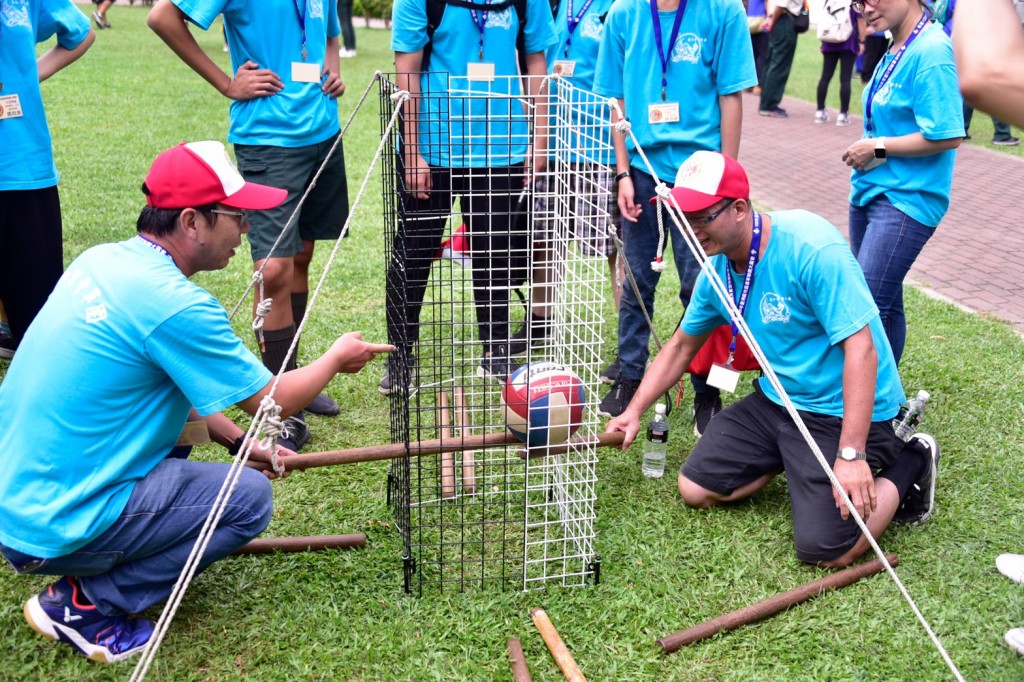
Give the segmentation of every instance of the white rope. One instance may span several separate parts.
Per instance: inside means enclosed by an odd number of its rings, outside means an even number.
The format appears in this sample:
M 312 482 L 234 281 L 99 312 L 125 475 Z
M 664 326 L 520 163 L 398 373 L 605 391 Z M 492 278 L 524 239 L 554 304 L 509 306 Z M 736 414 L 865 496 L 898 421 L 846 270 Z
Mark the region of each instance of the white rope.
M 783 401 L 784 406 L 843 502 L 849 510 L 852 517 L 945 662 L 958 681 L 963 682 L 963 677 L 891 565 L 854 506 L 806 426 L 746 323 L 717 273 L 711 265 L 677 202 L 658 177 L 629 127 L 622 126 L 632 139 L 636 150 L 655 181 L 659 198 L 658 204 L 667 203 L 675 210 L 669 212 L 670 216 L 706 275 L 714 290 L 726 307 L 732 320 L 738 327 L 769 381 Z M 610 98 L 608 104 L 619 116 L 619 122 L 611 125 L 617 130 L 624 117 L 616 99 Z
M 409 98 L 409 92 L 398 91 L 390 96 L 397 105 L 385 131 L 341 232 L 335 243 L 316 287 L 309 301 L 306 313 L 300 323 L 285 361 L 273 381 L 267 395 L 263 398 L 246 434 L 243 446 L 233 460 L 226 477 L 177 581 L 154 628 L 154 632 L 142 653 L 131 677 L 131 682 L 143 682 L 178 608 L 196 572 L 214 531 L 222 516 L 254 446 L 258 440 L 255 435 L 262 431 L 272 443 L 272 463 L 278 472 L 280 463 L 276 461 L 276 439 L 280 432 L 280 408 L 273 399 L 288 360 L 295 351 L 299 336 L 311 314 L 345 236 L 348 232 L 352 218 L 361 203 L 372 175 L 380 159 L 404 104 Z M 381 72 L 374 74 L 374 81 L 382 78 Z
M 264 280 L 261 268 L 253 276 L 253 280 L 258 284 L 258 300 L 252 326 L 256 334 L 261 351 L 265 349 L 264 325 L 266 317 L 269 315 L 272 309 L 273 300 L 265 298 L 264 291 Z

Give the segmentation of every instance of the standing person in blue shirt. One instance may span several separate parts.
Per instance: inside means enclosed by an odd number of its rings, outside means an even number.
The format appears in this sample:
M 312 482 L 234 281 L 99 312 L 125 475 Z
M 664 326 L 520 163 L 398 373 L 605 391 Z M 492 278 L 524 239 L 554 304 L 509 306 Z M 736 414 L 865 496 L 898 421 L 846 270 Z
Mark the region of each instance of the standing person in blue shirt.
M 482 357 L 477 374 L 503 382 L 516 366 L 509 356 L 509 294 L 513 285 L 525 279 L 525 263 L 512 262 L 529 246 L 525 230 L 519 231 L 519 197 L 535 169 L 523 168 L 531 143 L 535 145 L 537 163 L 544 163 L 544 137 L 532 138 L 527 126 L 530 114 L 516 98 L 522 92 L 517 50 L 524 61 L 530 97 L 536 101 L 542 77 L 547 73 L 544 52 L 555 42 L 552 15 L 547 0 L 527 0 L 523 17 L 513 3 L 480 4 L 473 7 L 440 3 L 443 14 L 432 34 L 428 33 L 430 0 L 396 0 L 392 11 L 392 38 L 398 86 L 413 96 L 405 105 L 399 165 L 401 191 L 398 224 L 387 279 L 387 317 L 390 338 L 400 345 L 380 382 L 379 391 L 389 395 L 397 382 L 398 362 L 409 370 L 409 383 L 415 383 L 415 345 L 419 339 L 419 319 L 431 267 L 455 198 L 459 198 L 472 260 L 473 292 Z
M 244 445 L 244 432 L 220 412 L 233 404 L 253 415 L 277 381 L 234 333 L 225 311 L 211 294 L 190 281 L 191 275 L 225 268 L 248 230 L 250 212 L 274 208 L 287 198 L 287 191 L 244 181 L 218 141 L 181 144 L 157 156 L 142 187 L 147 203 L 138 216 L 136 237 L 88 249 L 71 264 L 29 330 L 0 388 L 0 411 L 5 417 L 0 446 L 6 457 L 0 472 L 0 552 L 19 574 L 62 576 L 24 605 L 30 627 L 98 662 L 113 663 L 138 652 L 152 636 L 153 623 L 130 616 L 155 606 L 171 593 L 228 475 L 229 464 L 188 460 L 189 445 L 203 439 L 182 438 L 199 430 L 236 455 Z M 272 490 L 265 476 L 246 467 L 239 474 L 230 499 L 197 567 L 202 570 L 263 532 L 272 517 Z M 282 374 L 273 397 L 285 416 L 300 409 L 338 373 L 353 373 L 391 346 L 364 342 L 357 332 L 342 335 L 321 357 L 302 368 Z M 267 463 L 273 455 L 254 443 L 250 458 Z M 281 450 L 283 468 L 294 452 Z
M 316 240 L 337 240 L 348 216 L 348 196 L 343 149 L 339 144 L 297 217 L 271 255 L 271 249 L 340 134 L 337 101 L 346 88 L 339 74 L 339 25 L 335 0 L 265 0 L 258 5 L 240 0 L 160 0 L 148 16 L 148 24 L 185 63 L 231 101 L 229 139 L 233 143 L 239 170 L 246 179 L 286 188 L 290 197 L 277 208 L 255 215 L 249 239 L 255 270 L 263 266 L 265 296 L 274 302 L 264 321 L 260 352 L 266 368 L 278 372 L 296 335 L 296 325 L 304 317 L 308 298 L 309 268 Z M 206 31 L 221 13 L 235 76 L 228 75 L 199 47 L 186 22 L 194 23 Z M 287 422 L 285 439 L 298 450 L 311 438 L 300 412 Z M 332 417 L 341 410 L 327 394 L 319 396 L 306 408 L 313 413 Z M 286 369 L 294 369 L 296 358 L 293 354 Z
M 718 150 L 733 157 L 738 156 L 742 118 L 742 90 L 758 84 L 743 4 L 724 0 L 700 2 L 681 0 L 618 0 L 609 12 L 598 60 L 595 93 L 617 99 L 643 151 L 661 181 L 670 181 L 682 161 L 697 150 Z M 613 136 L 626 261 L 638 285 L 643 305 L 652 317 L 660 271 L 651 268 L 659 255 L 658 207 L 646 205 L 656 195 L 654 179 L 629 138 L 617 132 Z M 649 353 L 650 329 L 631 286 L 624 286 L 620 307 L 618 338 L 620 370 L 618 379 L 599 407 L 599 415 L 614 417 L 622 413 L 643 377 Z M 680 234 L 666 221 L 680 283 L 679 297 L 684 306 L 688 305 L 699 266 Z M 706 386 L 702 377 L 693 376 L 695 430 L 699 435 L 722 404 L 717 390 Z
M 948 209 L 956 150 L 964 134 L 962 105 L 950 40 L 939 26 L 932 24 L 926 6 L 916 0 L 890 0 L 876 5 L 867 0 L 854 0 L 853 5 L 873 30 L 890 30 L 894 40 L 864 92 L 864 135 L 844 152 L 843 161 L 852 168 L 849 219 L 850 243 L 873 295 L 897 363 L 903 354 L 906 332 L 902 284 L 910 268 Z
M 817 445 L 873 537 L 879 537 L 892 520 L 920 524 L 933 510 L 939 448 L 933 436 L 917 433 L 906 444 L 894 434 L 892 422 L 905 398 L 892 354 L 865 280 L 843 236 L 824 219 L 801 209 L 763 214 L 753 211 L 747 175 L 737 161 L 715 152 L 695 152 L 680 169 L 672 197 L 689 221 L 715 272 L 726 285 L 742 316 Z M 677 477 L 680 494 L 689 506 L 707 508 L 751 496 L 784 471 L 790 495 L 797 559 L 829 567 L 847 566 L 870 547 L 785 407 L 775 387 L 762 377 L 755 382 L 755 392 L 724 409 L 694 448 Z M 605 429 L 625 432 L 623 449 L 628 448 L 638 434 L 641 416 L 682 374 L 713 330 L 731 319 L 723 300 L 716 294 L 707 275 L 701 274 L 680 327 L 656 358 L 629 407 Z
M 62 221 L 58 185 L 59 175 L 54 162 L 52 143 L 39 84 L 81 57 L 96 39 L 87 17 L 69 0 L 18 0 L 0 5 L 0 139 L 4 143 L 0 155 L 0 299 L 5 305 L 12 336 L 4 345 L 12 354 L 31 322 L 43 305 L 63 271 Z M 56 45 L 37 57 L 36 45 L 56 35 Z

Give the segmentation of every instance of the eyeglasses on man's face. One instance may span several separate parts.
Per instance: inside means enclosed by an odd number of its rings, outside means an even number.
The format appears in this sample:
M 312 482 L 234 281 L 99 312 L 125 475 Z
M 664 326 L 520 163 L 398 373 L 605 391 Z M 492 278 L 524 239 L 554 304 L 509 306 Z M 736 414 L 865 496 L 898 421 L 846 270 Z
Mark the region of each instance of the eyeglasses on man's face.
M 223 215 L 236 216 L 239 220 L 240 224 L 247 224 L 249 212 L 247 210 L 237 211 L 233 211 L 218 209 L 210 209 L 210 213 Z
M 859 13 L 863 13 L 866 6 L 873 8 L 877 7 L 880 0 L 853 0 L 851 5 L 854 10 Z
M 687 218 L 692 229 L 702 229 L 712 222 L 718 217 L 736 201 L 736 199 L 731 199 L 717 210 L 702 217 Z

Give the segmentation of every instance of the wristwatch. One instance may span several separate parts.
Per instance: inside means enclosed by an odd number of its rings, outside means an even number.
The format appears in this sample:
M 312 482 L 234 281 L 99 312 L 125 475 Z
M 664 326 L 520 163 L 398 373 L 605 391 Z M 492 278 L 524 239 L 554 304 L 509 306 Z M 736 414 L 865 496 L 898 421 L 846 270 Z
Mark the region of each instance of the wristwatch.
M 874 158 L 879 159 L 886 159 L 887 154 L 885 145 L 886 139 L 885 137 L 879 137 L 875 139 Z
M 837 452 L 838 458 L 848 462 L 857 461 L 866 461 L 867 457 L 866 452 L 860 451 L 852 447 L 843 447 Z

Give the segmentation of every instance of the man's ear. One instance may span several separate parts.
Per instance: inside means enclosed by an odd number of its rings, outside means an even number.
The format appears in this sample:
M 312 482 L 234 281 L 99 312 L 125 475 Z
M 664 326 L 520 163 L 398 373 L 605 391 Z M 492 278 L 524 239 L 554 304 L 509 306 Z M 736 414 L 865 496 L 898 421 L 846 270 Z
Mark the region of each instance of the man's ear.
M 200 212 L 193 208 L 184 208 L 178 218 L 179 227 L 184 235 L 188 238 L 194 240 L 198 239 L 198 229 L 197 218 Z

